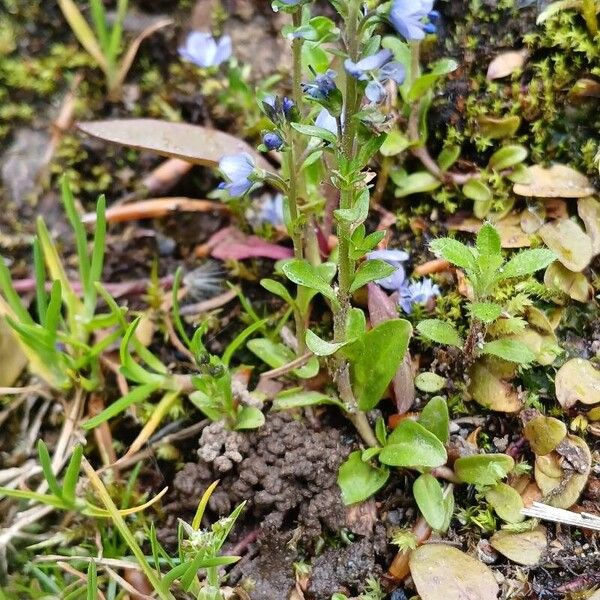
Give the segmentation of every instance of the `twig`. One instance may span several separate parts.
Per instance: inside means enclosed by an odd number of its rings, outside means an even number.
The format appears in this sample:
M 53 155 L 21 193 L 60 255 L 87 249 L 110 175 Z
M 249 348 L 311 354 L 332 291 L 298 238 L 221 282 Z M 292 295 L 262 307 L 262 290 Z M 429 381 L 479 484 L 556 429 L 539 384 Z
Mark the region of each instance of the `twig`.
M 110 567 L 106 566 L 105 569 L 108 575 L 123 588 L 123 589 L 131 594 L 131 597 L 137 600 L 154 600 L 154 596 L 150 596 L 143 593 L 138 590 L 113 570 Z
M 578 527 L 600 531 L 600 516 L 594 515 L 586 512 L 578 513 L 559 508 L 556 508 L 539 502 L 535 502 L 530 507 L 521 509 L 521 513 L 527 516 Z
M 301 356 L 282 366 L 265 372 L 261 374 L 261 379 L 270 379 L 278 377 L 284 375 L 293 370 L 302 366 L 307 363 L 309 359 L 313 356 L 313 352 L 307 352 Z

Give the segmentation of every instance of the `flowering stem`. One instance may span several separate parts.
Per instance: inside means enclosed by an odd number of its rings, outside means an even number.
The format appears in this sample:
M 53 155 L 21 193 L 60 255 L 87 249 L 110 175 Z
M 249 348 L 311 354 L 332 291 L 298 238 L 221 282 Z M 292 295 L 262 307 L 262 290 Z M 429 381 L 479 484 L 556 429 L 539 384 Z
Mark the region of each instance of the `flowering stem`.
M 351 161 L 355 158 L 356 150 L 355 138 L 356 130 L 354 116 L 358 109 L 360 101 L 358 90 L 357 79 L 347 74 L 344 98 L 344 117 L 337 119 L 342 158 L 340 162 L 340 208 L 348 209 L 353 206 L 356 195 L 355 174 L 350 166 Z M 337 225 L 338 249 L 338 287 L 337 296 L 340 308 L 334 311 L 334 339 L 338 342 L 346 341 L 346 324 L 348 312 L 350 308 L 350 289 L 354 275 L 355 264 L 350 255 L 350 243 L 351 229 L 348 223 L 341 221 Z M 347 360 L 339 359 L 336 366 L 335 379 L 339 394 L 346 407 L 346 416 L 353 424 L 367 446 L 376 447 L 378 443 L 365 413 L 359 409 L 351 386 L 349 365 Z M 357 62 L 359 55 L 359 21 L 361 0 L 350 0 L 348 4 L 348 15 L 346 21 L 346 41 L 348 54 L 351 60 Z

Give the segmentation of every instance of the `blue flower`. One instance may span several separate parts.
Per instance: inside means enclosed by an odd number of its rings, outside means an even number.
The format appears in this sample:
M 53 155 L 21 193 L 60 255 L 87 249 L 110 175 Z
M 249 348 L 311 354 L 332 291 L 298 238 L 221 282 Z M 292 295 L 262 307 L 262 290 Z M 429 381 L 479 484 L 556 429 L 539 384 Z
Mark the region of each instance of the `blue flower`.
M 318 75 L 315 78 L 312 82 L 302 84 L 303 91 L 311 98 L 315 100 L 327 100 L 331 93 L 335 91 L 337 87 L 334 80 L 337 75 L 335 71 L 329 69 L 326 73 Z
M 263 142 L 265 146 L 266 146 L 268 150 L 279 150 L 283 145 L 283 141 L 281 137 L 277 133 L 273 132 L 266 132 L 263 137 Z
M 232 47 L 231 38 L 226 35 L 216 41 L 210 33 L 206 32 L 193 31 L 187 37 L 183 46 L 179 47 L 179 54 L 185 60 L 193 63 L 200 67 L 214 67 L 219 65 L 230 58 L 232 53 Z
M 372 260 L 376 259 L 384 261 L 397 269 L 392 274 L 387 277 L 377 280 L 376 283 L 385 289 L 394 291 L 398 291 L 405 281 L 405 271 L 402 263 L 409 259 L 409 255 L 405 252 L 400 250 L 387 250 L 378 250 L 367 253 L 367 259 Z
M 277 96 L 271 95 L 264 98 L 262 102 L 264 110 L 271 121 L 275 123 L 282 123 L 287 120 L 292 120 L 295 104 L 292 100 L 286 97 L 281 98 Z
M 391 59 L 393 55 L 391 51 L 387 49 L 383 49 L 376 53 L 362 59 L 355 63 L 349 57 L 345 60 L 344 65 L 346 72 L 355 78 L 361 80 L 368 80 L 367 72 L 374 71 L 380 68 Z
M 421 40 L 425 37 L 425 33 L 434 33 L 436 29 L 434 21 L 440 16 L 436 11 L 432 11 L 434 0 L 393 0 L 389 18 L 394 28 L 407 40 Z M 430 17 L 430 22 L 425 24 L 424 20 L 426 17 Z
M 362 81 L 369 81 L 365 90 L 365 94 L 371 103 L 380 103 L 385 99 L 386 93 L 384 85 L 387 81 L 392 80 L 399 85 L 403 83 L 405 76 L 405 68 L 401 63 L 395 62 L 390 62 L 393 55 L 391 50 L 383 49 L 378 52 L 361 60 L 356 63 L 347 58 L 344 64 L 346 71 L 352 76 Z M 367 73 L 371 74 L 372 78 L 370 81 Z
M 269 223 L 275 227 L 280 226 L 284 224 L 283 201 L 283 197 L 280 193 L 276 195 L 269 197 L 263 202 L 259 213 L 258 218 L 261 223 Z
M 329 131 L 335 135 L 338 135 L 337 122 L 336 120 L 327 109 L 323 108 L 316 117 L 315 122 L 315 126 Z
M 247 153 L 223 156 L 219 164 L 219 168 L 228 182 L 221 184 L 221 188 L 227 190 L 232 197 L 240 197 L 244 195 L 251 189 L 253 182 L 250 178 L 255 171 L 255 164 L 253 158 Z
M 416 304 L 425 305 L 432 299 L 440 294 L 439 287 L 432 282 L 428 277 L 420 281 L 409 284 L 405 282 L 399 289 L 399 298 L 398 302 L 403 311 L 409 315 Z

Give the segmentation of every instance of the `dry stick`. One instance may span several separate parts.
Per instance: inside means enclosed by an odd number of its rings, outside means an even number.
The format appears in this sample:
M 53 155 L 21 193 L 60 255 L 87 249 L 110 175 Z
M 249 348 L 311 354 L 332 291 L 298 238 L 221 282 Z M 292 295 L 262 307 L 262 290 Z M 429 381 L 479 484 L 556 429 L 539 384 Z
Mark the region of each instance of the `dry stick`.
M 282 375 L 284 375 L 293 370 L 302 366 L 307 363 L 309 359 L 313 356 L 313 352 L 308 352 L 286 364 L 274 369 L 264 372 L 261 376 L 262 379 L 272 379 Z

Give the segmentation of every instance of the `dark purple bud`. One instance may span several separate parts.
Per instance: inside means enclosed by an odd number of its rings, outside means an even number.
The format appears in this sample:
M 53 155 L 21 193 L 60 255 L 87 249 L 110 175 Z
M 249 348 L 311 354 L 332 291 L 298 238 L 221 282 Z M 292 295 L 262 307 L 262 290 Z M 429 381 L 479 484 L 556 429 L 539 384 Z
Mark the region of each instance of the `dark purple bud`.
M 437 27 L 432 23 L 427 23 L 423 25 L 423 31 L 424 31 L 429 34 L 433 34 L 437 32 Z
M 266 146 L 268 150 L 279 150 L 283 145 L 283 141 L 277 133 L 273 132 L 267 132 L 263 137 L 263 142 L 265 146 Z
M 294 101 L 286 97 L 284 97 L 282 102 L 282 106 L 284 114 L 286 118 L 289 118 L 295 106 L 295 105 Z
M 441 16 L 440 12 L 436 10 L 431 10 L 427 15 L 428 19 L 435 24 L 436 23 L 440 20 Z

